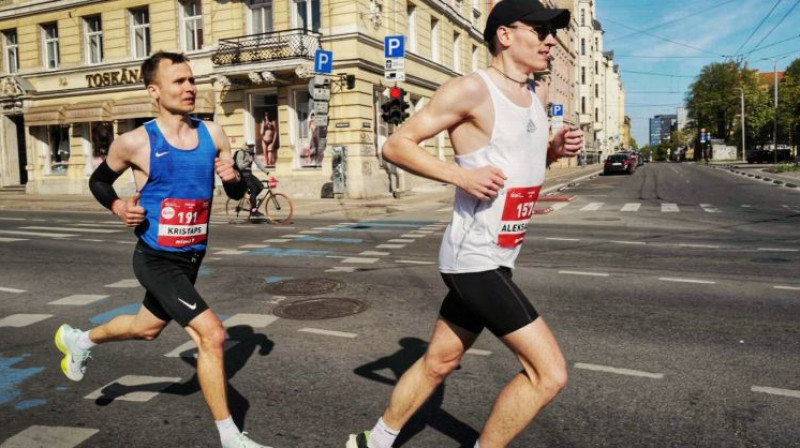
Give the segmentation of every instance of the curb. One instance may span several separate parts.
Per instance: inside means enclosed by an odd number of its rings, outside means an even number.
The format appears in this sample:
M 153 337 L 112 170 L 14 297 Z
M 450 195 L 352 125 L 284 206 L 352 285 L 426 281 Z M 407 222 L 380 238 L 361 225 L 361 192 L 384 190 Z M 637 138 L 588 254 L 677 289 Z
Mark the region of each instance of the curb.
M 799 187 L 795 183 L 784 180 L 779 179 L 775 179 L 765 176 L 757 174 L 750 173 L 738 170 L 736 166 L 730 165 L 721 165 L 717 166 L 711 165 L 706 165 L 714 169 L 720 168 L 726 170 L 731 173 L 756 179 L 771 183 L 777 186 L 783 186 L 794 189 Z
M 598 170 L 591 173 L 588 173 L 582 176 L 548 187 L 541 190 L 540 194 L 545 194 L 549 193 L 553 191 L 558 191 L 570 185 L 590 178 L 599 175 L 603 170 Z

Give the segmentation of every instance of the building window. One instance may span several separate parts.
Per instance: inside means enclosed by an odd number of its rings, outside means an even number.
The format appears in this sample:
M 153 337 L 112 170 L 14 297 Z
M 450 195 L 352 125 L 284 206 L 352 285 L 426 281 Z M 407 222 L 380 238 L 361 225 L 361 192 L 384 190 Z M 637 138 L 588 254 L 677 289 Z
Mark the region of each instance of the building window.
M 581 18 L 581 26 L 585 26 L 586 24 L 585 17 L 586 19 L 585 9 L 581 9 L 581 14 L 580 12 Z
M 251 97 L 252 116 L 254 121 L 252 130 L 254 135 L 256 157 L 263 157 L 262 160 L 267 167 L 274 167 L 276 163 L 278 150 L 280 146 L 278 123 L 278 95 L 270 94 L 265 95 L 259 94 Z
M 203 45 L 203 32 L 202 13 L 200 0 L 184 0 L 181 3 L 182 42 L 185 50 L 190 51 L 200 50 Z
M 295 91 L 295 122 L 298 127 L 294 135 L 297 137 L 295 142 L 296 154 L 296 159 L 300 167 L 319 167 L 322 165 L 326 143 L 326 139 L 322 136 L 323 129 L 317 126 L 314 111 L 310 109 L 311 102 L 309 93 L 307 91 Z
M 409 4 L 407 8 L 408 28 L 408 47 L 409 51 L 417 52 L 417 36 L 416 25 L 417 9 L 415 5 Z
M 148 57 L 151 51 L 150 27 L 149 16 L 149 11 L 146 9 L 131 10 L 132 28 L 132 36 L 133 54 L 135 58 L 143 58 Z
M 600 122 L 599 117 L 599 108 L 596 108 L 595 111 L 595 120 L 596 122 Z
M 586 114 L 586 98 L 587 97 L 583 96 L 581 98 L 581 112 L 582 114 Z
M 585 55 L 586 53 L 586 46 L 585 39 L 581 39 L 581 55 Z
M 595 74 L 598 75 L 599 75 L 599 62 L 597 61 L 595 61 Z
M 461 56 L 461 38 L 459 33 L 454 33 L 453 38 L 453 69 L 458 73 L 460 73 L 462 69 Z
M 48 69 L 58 69 L 60 62 L 58 27 L 56 23 L 48 24 L 42 25 L 42 29 L 45 49 L 45 67 Z
M 595 84 L 595 98 L 599 98 L 599 84 Z
M 581 67 L 581 84 L 584 85 L 586 84 L 586 71 L 585 67 Z
M 594 47 L 599 51 L 600 51 L 599 43 L 599 39 L 597 38 L 595 38 L 595 43 Z
M 439 20 L 431 18 L 431 36 L 432 60 L 435 62 L 440 62 L 441 58 L 440 28 L 439 24 Z
M 46 126 L 47 138 L 46 144 L 48 145 L 50 162 L 50 174 L 66 174 L 70 155 L 69 126 L 53 125 Z
M 19 49 L 16 29 L 12 30 L 3 31 L 5 50 L 5 68 L 8 73 L 17 73 L 19 70 Z
M 320 0 L 291 0 L 295 5 L 295 27 L 316 32 L 318 32 L 320 27 L 321 14 L 320 11 Z
M 479 67 L 480 63 L 479 57 L 480 57 L 479 51 L 477 46 L 473 45 L 472 46 L 472 69 L 473 71 L 477 71 Z
M 84 17 L 84 24 L 86 48 L 86 60 L 91 64 L 95 64 L 103 62 L 104 58 L 102 22 L 100 16 Z
M 106 160 L 110 146 L 114 139 L 113 126 L 112 122 L 92 122 L 86 123 L 88 126 L 89 134 L 88 139 L 91 145 L 92 161 L 93 168 L 99 166 L 102 162 Z
M 273 31 L 273 13 L 272 0 L 251 0 L 248 4 L 250 11 L 250 29 L 252 34 L 256 34 L 267 33 Z

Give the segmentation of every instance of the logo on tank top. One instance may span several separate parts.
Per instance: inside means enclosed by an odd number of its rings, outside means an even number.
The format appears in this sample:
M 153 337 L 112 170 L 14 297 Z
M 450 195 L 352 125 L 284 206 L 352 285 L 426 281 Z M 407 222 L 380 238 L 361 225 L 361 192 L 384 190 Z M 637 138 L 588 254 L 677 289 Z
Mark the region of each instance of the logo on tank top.
M 527 133 L 534 133 L 536 130 L 536 126 L 533 121 L 529 118 L 526 129 Z

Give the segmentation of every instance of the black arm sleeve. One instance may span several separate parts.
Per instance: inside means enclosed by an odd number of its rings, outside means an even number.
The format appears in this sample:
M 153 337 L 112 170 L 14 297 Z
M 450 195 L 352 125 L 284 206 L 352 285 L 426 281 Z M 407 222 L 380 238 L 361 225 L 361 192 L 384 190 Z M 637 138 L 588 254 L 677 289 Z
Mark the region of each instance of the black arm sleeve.
M 92 174 L 89 180 L 89 187 L 91 192 L 100 204 L 111 210 L 114 202 L 119 198 L 113 187 L 113 182 L 123 173 L 118 173 L 112 170 L 105 161 L 99 165 Z
M 234 182 L 223 182 L 223 187 L 227 196 L 232 199 L 237 200 L 241 199 L 247 191 L 247 185 L 242 174 L 239 172 L 239 180 Z

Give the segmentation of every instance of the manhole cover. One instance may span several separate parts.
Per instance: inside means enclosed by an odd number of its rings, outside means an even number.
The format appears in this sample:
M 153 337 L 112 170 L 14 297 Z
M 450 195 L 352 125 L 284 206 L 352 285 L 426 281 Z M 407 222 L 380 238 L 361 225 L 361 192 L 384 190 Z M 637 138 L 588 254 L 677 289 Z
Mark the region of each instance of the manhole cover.
M 607 217 L 609 218 L 585 218 L 582 220 L 586 221 L 605 222 L 617 221 L 621 221 L 623 219 L 619 218 Z
M 334 318 L 348 316 L 360 313 L 366 310 L 369 307 L 365 303 L 358 300 L 347 298 L 315 298 L 296 301 L 280 305 L 273 310 L 273 314 L 283 318 L 299 320 L 317 320 Z
M 771 258 L 755 258 L 751 259 L 752 262 L 768 264 L 772 264 L 789 263 L 792 261 L 788 259 L 778 258 L 773 258 L 775 257 Z
M 265 285 L 268 292 L 275 295 L 298 296 L 308 296 L 319 295 L 333 292 L 341 288 L 342 284 L 335 280 L 323 278 L 318 278 L 314 279 L 307 279 L 285 280 Z

